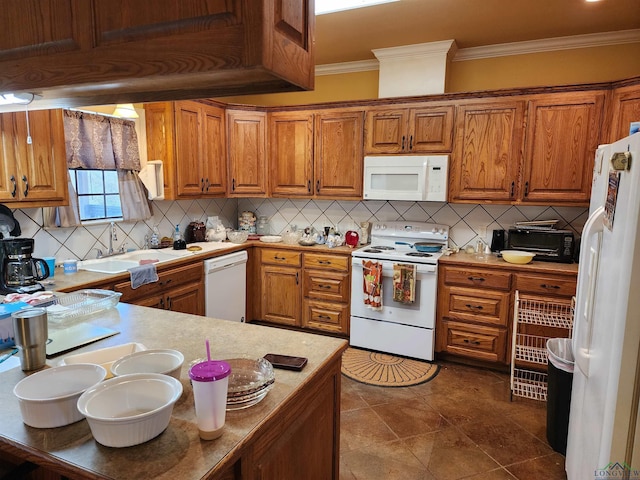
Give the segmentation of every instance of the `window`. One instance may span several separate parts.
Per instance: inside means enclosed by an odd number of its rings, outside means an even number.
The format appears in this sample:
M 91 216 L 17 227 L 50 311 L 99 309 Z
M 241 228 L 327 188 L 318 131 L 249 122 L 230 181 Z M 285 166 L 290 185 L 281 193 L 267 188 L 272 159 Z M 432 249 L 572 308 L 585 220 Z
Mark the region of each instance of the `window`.
M 72 184 L 77 193 L 79 214 L 81 221 L 95 220 L 109 220 L 122 218 L 122 212 L 118 182 L 118 175 L 116 170 L 79 169 L 69 169 Z

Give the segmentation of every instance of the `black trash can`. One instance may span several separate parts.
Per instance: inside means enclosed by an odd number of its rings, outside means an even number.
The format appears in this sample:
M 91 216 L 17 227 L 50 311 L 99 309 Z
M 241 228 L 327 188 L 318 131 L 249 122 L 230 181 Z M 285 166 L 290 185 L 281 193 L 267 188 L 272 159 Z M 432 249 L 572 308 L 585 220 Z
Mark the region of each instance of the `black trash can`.
M 551 447 L 557 452 L 566 455 L 570 406 L 571 400 L 574 360 L 571 343 L 571 339 L 563 338 L 554 338 L 547 341 L 548 359 L 547 398 L 547 439 Z

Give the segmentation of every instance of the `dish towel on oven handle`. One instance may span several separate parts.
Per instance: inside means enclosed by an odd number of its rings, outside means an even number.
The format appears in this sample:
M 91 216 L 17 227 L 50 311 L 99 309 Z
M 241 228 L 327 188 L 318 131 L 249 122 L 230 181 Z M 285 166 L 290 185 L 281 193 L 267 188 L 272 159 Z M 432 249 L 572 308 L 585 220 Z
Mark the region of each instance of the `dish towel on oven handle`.
M 381 263 L 369 260 L 363 260 L 363 282 L 364 304 L 369 308 L 376 310 L 382 310 L 382 265 Z
M 416 264 L 393 264 L 393 301 L 408 304 L 415 302 L 415 291 L 416 269 Z

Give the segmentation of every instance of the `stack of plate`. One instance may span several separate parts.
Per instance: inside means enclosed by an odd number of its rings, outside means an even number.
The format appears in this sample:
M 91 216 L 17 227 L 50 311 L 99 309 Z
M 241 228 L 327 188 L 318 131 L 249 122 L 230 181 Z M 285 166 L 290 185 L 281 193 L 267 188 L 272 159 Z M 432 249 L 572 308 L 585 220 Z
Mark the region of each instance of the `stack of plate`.
M 263 358 L 254 359 L 242 358 L 224 360 L 231 366 L 231 373 L 229 380 L 227 399 L 227 410 L 237 410 L 247 408 L 256 404 L 262 400 L 273 386 L 275 380 L 275 376 L 272 364 Z

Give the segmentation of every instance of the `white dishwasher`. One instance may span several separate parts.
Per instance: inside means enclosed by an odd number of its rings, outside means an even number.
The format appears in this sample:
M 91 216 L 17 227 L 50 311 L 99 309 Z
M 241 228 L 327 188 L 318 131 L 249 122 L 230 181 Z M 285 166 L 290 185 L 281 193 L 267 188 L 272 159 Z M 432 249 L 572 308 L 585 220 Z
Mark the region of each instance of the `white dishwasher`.
M 248 255 L 246 251 L 240 251 L 230 254 L 221 256 L 204 261 L 205 289 L 205 315 L 209 317 L 244 322 L 246 313 L 246 266 Z

